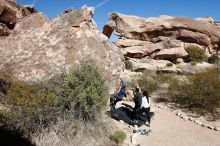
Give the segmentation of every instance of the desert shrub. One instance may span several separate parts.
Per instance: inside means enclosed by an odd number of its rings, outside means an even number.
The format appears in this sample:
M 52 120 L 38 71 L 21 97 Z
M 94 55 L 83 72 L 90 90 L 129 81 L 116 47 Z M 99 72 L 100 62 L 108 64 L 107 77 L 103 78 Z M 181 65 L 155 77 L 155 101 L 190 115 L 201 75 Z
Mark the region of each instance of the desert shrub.
M 53 93 L 50 93 L 45 90 L 40 84 L 30 85 L 27 83 L 20 81 L 16 81 L 12 83 L 6 93 L 1 100 L 2 100 L 2 102 L 8 105 L 20 106 L 27 107 L 38 107 L 43 105 L 46 104 L 52 103 L 55 97 Z
M 160 73 L 156 74 L 156 77 L 155 78 L 158 82 L 158 84 L 169 83 L 173 81 L 174 79 L 172 74 L 167 74 Z
M 192 65 L 190 66 L 196 66 L 197 64 L 197 62 L 193 61 L 189 63 Z
M 215 114 L 217 110 L 220 106 L 220 77 L 220 71 L 218 68 L 214 68 L 201 73 L 198 73 L 188 77 L 188 81 L 181 81 L 183 82 L 177 80 L 171 84 L 168 91 L 168 95 L 170 96 L 173 101 L 178 103 L 184 107 L 188 108 L 195 111 L 200 114 L 203 114 L 207 112 L 213 114 Z
M 45 90 L 43 86 L 40 84 L 30 85 L 27 83 L 20 81 L 11 81 L 10 84 L 5 93 L 1 98 L 1 103 L 9 107 L 10 110 L 1 111 L 0 114 L 0 123 L 7 127 L 7 129 L 11 130 L 12 131 L 16 131 L 24 134 L 27 135 L 31 133 L 39 131 L 43 128 L 47 127 L 50 123 L 55 122 L 56 118 L 55 118 L 54 114 L 56 111 L 54 109 L 54 105 L 55 95 Z
M 138 80 L 138 83 L 142 91 L 146 90 L 147 91 L 151 94 L 152 93 L 158 89 L 161 84 L 165 83 L 169 83 L 172 79 L 172 75 L 160 73 L 156 73 L 149 71 L 145 71 L 142 75 Z
M 42 129 L 48 128 L 52 125 L 56 124 L 58 120 L 64 122 L 64 127 L 61 129 L 68 129 L 72 127 L 73 131 L 72 132 L 76 134 L 80 129 L 80 123 L 75 121 L 95 121 L 99 116 L 103 109 L 106 105 L 107 95 L 107 89 L 98 68 L 94 65 L 87 64 L 83 64 L 83 65 L 75 69 L 67 75 L 64 75 L 60 77 L 57 77 L 47 82 L 36 84 L 31 85 L 27 83 L 21 81 L 13 80 L 9 80 L 5 78 L 0 79 L 0 81 L 4 81 L 4 88 L 5 92 L 1 95 L 0 102 L 2 104 L 6 107 L 7 110 L 0 110 L 0 127 L 3 127 L 11 131 L 15 131 L 27 136 L 28 136 L 34 133 L 40 133 Z M 67 124 L 73 122 L 76 124 Z
M 118 130 L 120 131 L 117 131 L 113 134 L 110 136 L 110 140 L 114 141 L 118 144 L 122 144 L 126 138 L 127 137 L 125 132 Z
M 6 93 L 6 92 L 9 88 L 11 84 L 12 80 L 12 78 L 8 76 L 1 73 L 0 74 L 0 95 L 2 95 Z
M 166 66 L 168 67 L 172 67 L 174 65 L 171 63 L 167 63 Z
M 138 83 L 142 91 L 146 90 L 147 91 L 150 93 L 154 92 L 158 87 L 158 82 L 157 82 L 155 73 L 153 73 L 149 71 L 144 71 L 144 72 L 138 81 Z
M 62 79 L 60 86 L 56 92 L 55 92 L 59 99 L 58 103 L 63 109 L 67 111 L 67 114 L 72 114 L 78 118 L 82 119 L 86 121 L 92 121 L 96 120 L 96 119 L 102 111 L 105 106 L 106 106 L 107 98 L 107 87 L 105 86 L 105 82 L 100 73 L 99 74 L 99 70 L 95 65 L 91 64 L 82 64 L 81 66 L 75 69 Z
M 10 111 L 1 111 L 0 116 L 0 123 L 7 129 L 13 132 L 15 132 L 15 131 L 22 134 L 22 135 L 29 136 L 34 133 L 38 133 L 42 131 L 44 129 L 50 126 L 51 124 L 56 122 L 58 114 L 55 114 L 59 111 L 56 112 L 57 109 L 54 108 L 50 106 L 44 106 L 40 108 L 32 107 L 20 107 L 14 106 L 16 107 L 12 107 Z
M 128 70 L 132 70 L 133 69 L 133 65 L 131 61 L 128 59 L 126 59 L 125 62 L 125 68 Z
M 213 55 L 208 58 L 208 63 L 215 64 L 215 63 L 219 63 L 220 59 L 218 56 L 219 55 Z
M 207 61 L 207 56 L 205 54 L 205 50 L 204 50 L 201 48 L 200 47 L 191 45 L 191 46 L 186 47 L 185 49 L 188 54 L 187 56 L 183 58 L 185 62 L 191 62 L 193 61 L 198 62 Z

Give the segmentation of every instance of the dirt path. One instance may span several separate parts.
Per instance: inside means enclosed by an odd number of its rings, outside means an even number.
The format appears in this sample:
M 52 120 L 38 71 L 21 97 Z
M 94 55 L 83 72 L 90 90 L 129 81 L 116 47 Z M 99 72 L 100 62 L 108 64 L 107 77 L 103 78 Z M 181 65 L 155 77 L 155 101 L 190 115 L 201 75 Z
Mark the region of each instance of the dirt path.
M 137 144 L 140 144 L 140 146 L 149 146 L 147 145 L 154 146 L 191 146 L 189 145 L 196 146 L 220 146 L 220 132 L 219 132 L 202 127 L 199 126 L 187 120 L 187 121 L 184 120 L 178 117 L 172 112 L 166 109 L 159 109 L 153 108 L 155 115 L 150 128 L 153 131 L 148 135 L 150 136 L 140 135 L 136 138 Z M 146 128 L 148 127 L 144 126 L 142 127 Z
M 189 145 L 196 146 L 220 146 L 220 132 L 219 132 L 212 130 L 199 126 L 194 123 L 187 120 L 182 119 L 175 115 L 175 113 L 170 111 L 171 110 L 158 108 L 156 106 L 152 106 L 152 110 L 155 114 L 151 124 L 151 127 L 143 126 L 139 128 L 143 128 L 150 129 L 153 131 L 147 136 L 145 135 L 141 135 L 138 133 L 136 139 L 135 137 L 136 145 L 145 146 L 191 146 Z M 132 135 L 132 130 L 127 130 L 127 134 L 128 136 Z M 125 144 L 130 146 L 133 144 L 129 144 L 129 143 L 130 137 Z M 131 105 L 133 105 L 133 103 L 125 102 Z M 123 106 L 120 103 L 119 106 Z M 122 124 L 127 124 L 125 123 L 119 123 Z

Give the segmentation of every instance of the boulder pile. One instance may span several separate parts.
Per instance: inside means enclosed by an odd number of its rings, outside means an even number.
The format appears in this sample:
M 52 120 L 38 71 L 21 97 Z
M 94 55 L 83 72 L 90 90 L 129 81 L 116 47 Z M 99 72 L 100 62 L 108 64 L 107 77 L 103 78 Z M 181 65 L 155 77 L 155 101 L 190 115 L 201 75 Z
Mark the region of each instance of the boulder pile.
M 220 50 L 220 22 L 216 21 L 210 17 L 193 19 L 188 17 L 180 17 L 164 16 L 148 18 L 140 18 L 142 17 L 124 15 L 119 13 L 111 13 L 109 16 L 110 21 L 104 27 L 103 33 L 108 37 L 110 37 L 114 31 L 119 38 L 115 43 L 120 49 L 126 58 L 131 58 L 138 60 L 142 64 L 139 68 L 143 68 L 143 60 L 151 59 L 160 60 L 166 60 L 170 61 L 174 63 L 179 63 L 183 62 L 182 58 L 188 55 L 184 48 L 190 45 L 195 45 L 205 50 L 208 56 L 215 53 Z M 148 61 L 145 64 L 145 69 L 150 69 L 146 66 L 149 66 Z M 157 67 L 156 63 L 154 67 Z

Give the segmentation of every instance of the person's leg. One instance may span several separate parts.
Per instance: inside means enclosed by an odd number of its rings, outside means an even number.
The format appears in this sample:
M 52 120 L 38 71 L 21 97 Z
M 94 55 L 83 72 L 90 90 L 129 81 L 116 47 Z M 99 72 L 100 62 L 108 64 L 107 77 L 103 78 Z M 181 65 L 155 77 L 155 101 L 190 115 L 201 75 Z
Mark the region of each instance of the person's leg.
M 113 109 L 115 108 L 115 106 L 116 94 L 111 94 L 110 101 L 110 108 Z
M 134 119 L 138 119 L 139 115 L 143 112 L 143 110 L 139 108 L 135 108 L 134 111 Z
M 148 109 L 147 107 L 145 111 L 147 118 L 149 125 L 151 121 L 150 114 L 150 107 Z
M 115 107 L 117 103 L 118 102 L 122 100 L 123 99 L 119 99 L 121 98 L 117 95 L 119 94 L 112 94 L 110 100 L 110 107 L 113 109 L 115 109 Z

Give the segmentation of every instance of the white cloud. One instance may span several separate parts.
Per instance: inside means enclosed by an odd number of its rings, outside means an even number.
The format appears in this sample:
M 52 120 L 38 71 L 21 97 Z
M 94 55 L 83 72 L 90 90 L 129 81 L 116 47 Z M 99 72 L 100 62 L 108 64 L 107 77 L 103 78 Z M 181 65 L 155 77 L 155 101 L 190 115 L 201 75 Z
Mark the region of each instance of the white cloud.
M 99 4 L 95 6 L 95 9 L 99 8 L 106 4 L 106 3 L 110 1 L 111 0 L 105 0 L 99 3 Z
M 39 0 L 32 0 L 34 1 L 30 4 L 34 6 L 37 2 Z

